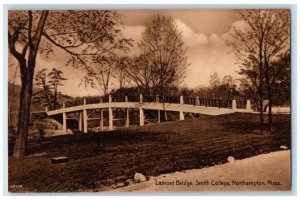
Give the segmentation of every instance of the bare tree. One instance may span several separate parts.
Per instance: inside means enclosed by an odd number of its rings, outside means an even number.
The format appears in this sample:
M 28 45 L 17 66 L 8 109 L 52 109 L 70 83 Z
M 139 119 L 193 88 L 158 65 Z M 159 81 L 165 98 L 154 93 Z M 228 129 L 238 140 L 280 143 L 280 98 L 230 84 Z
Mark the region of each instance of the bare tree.
M 231 75 L 227 75 L 223 77 L 222 82 L 220 86 L 220 90 L 222 94 L 222 98 L 228 99 L 232 99 L 235 95 L 237 93 L 235 80 Z
M 279 58 L 281 54 L 289 49 L 290 27 L 290 18 L 288 10 L 269 10 L 262 14 L 266 22 L 265 28 L 266 30 L 265 38 L 265 42 L 263 48 L 264 68 L 264 73 L 267 91 L 268 98 L 269 102 L 268 125 L 269 130 L 273 129 L 272 128 L 272 116 L 273 96 L 273 92 L 274 80 L 278 79 L 282 70 L 282 65 L 279 69 L 275 67 L 279 66 L 281 65 L 272 65 L 271 62 L 276 62 Z
M 126 70 L 130 64 L 130 58 L 127 56 L 123 56 L 117 59 L 116 67 L 118 71 L 119 74 L 117 75 L 118 77 L 119 83 L 119 87 L 120 89 L 124 89 L 128 87 L 130 85 L 131 81 L 130 77 L 129 79 L 127 72 L 126 74 Z
M 121 73 L 118 75 L 122 75 L 121 80 L 124 81 L 125 79 L 124 74 L 122 74 L 123 69 L 119 67 L 122 60 L 124 56 L 122 55 L 127 53 L 132 45 L 132 39 L 127 39 L 122 37 L 122 34 L 120 28 L 123 25 L 117 21 L 121 17 L 116 14 L 115 19 L 107 31 L 110 33 L 109 38 L 106 42 L 103 42 L 102 46 L 105 46 L 104 51 L 96 55 L 92 55 L 88 63 L 85 68 L 87 74 L 82 78 L 81 84 L 84 83 L 85 87 L 89 86 L 97 89 L 103 92 L 104 95 L 108 95 L 109 91 L 109 88 L 112 78 L 118 78 L 117 73 Z
M 133 58 L 128 58 L 127 62 L 127 66 L 124 69 L 125 72 L 129 79 L 130 79 L 136 84 L 138 88 L 143 89 L 146 95 L 150 95 L 150 89 L 156 86 L 158 82 L 157 78 L 154 74 L 152 68 L 152 67 L 149 63 L 149 61 L 144 54 L 142 54 L 138 56 L 134 56 Z
M 260 117 L 261 127 L 261 134 L 263 129 L 263 108 L 264 84 L 265 82 L 268 93 L 269 103 L 269 129 L 271 129 L 272 123 L 272 89 L 270 83 L 270 62 L 277 59 L 279 54 L 286 50 L 289 45 L 289 10 L 271 9 L 256 9 L 254 10 L 243 10 L 239 12 L 241 17 L 247 26 L 245 29 L 241 30 L 234 26 L 234 33 L 230 36 L 234 39 L 228 44 L 232 46 L 235 51 L 237 58 L 241 61 L 242 67 L 240 73 L 246 75 L 246 78 L 253 78 L 253 76 L 249 76 L 255 69 L 257 74 L 258 80 Z
M 159 15 L 155 15 L 149 23 L 146 24 L 146 30 L 144 31 L 142 40 L 139 44 L 139 46 L 145 59 L 145 69 L 150 67 L 151 77 L 152 83 L 156 92 L 160 94 L 163 98 L 166 89 L 175 82 L 179 80 L 184 78 L 185 74 L 185 70 L 188 64 L 187 62 L 187 58 L 185 55 L 186 49 L 185 51 L 184 44 L 181 34 L 177 29 L 171 18 Z M 149 70 L 143 70 L 145 72 Z
M 210 87 L 214 88 L 217 87 L 221 84 L 220 78 L 218 74 L 218 73 L 215 72 L 214 74 L 210 76 Z
M 115 58 L 105 58 L 105 60 L 101 57 L 94 57 L 93 60 L 95 65 L 87 70 L 87 72 L 86 76 L 84 76 L 82 81 L 85 85 L 85 87 L 91 86 L 89 87 L 95 88 L 103 92 L 104 96 L 107 96 L 109 92 L 109 85 L 112 77 L 113 78 L 114 77 L 112 72 L 114 71 L 116 61 Z
M 290 73 L 291 67 L 290 52 L 289 50 L 286 52 L 281 54 L 277 60 L 270 63 L 270 69 L 269 73 L 271 74 L 270 82 L 270 86 L 272 89 L 272 96 L 274 95 L 275 96 L 276 94 L 276 102 L 279 103 L 284 103 L 288 102 L 290 105 L 291 89 L 291 80 Z
M 216 72 L 209 77 L 211 77 L 210 82 L 210 88 L 207 88 L 207 90 L 210 94 L 208 96 L 213 98 L 226 99 L 232 99 L 236 94 L 237 93 L 235 80 L 232 76 L 228 75 L 224 76 L 221 82 L 221 79 L 218 74 Z M 204 92 L 203 88 L 202 90 L 202 94 Z M 200 91 L 201 90 L 197 91 L 200 92 Z
M 215 99 L 216 95 L 219 99 L 220 97 L 219 92 L 218 92 L 220 84 L 221 86 L 221 81 L 219 76 L 218 73 L 215 72 L 214 74 L 210 76 L 210 85 L 212 92 L 214 96 Z
M 25 155 L 29 124 L 29 119 L 31 107 L 32 92 L 34 73 L 38 51 L 47 57 L 51 56 L 56 50 L 63 51 L 67 60 L 67 64 L 77 67 L 82 67 L 89 72 L 89 65 L 90 57 L 95 56 L 99 56 L 107 54 L 115 49 L 123 46 L 125 40 L 114 38 L 121 31 L 116 28 L 117 21 L 120 16 L 116 11 L 99 10 L 87 11 L 32 11 L 10 11 L 8 19 L 9 23 L 8 34 L 9 52 L 18 60 L 21 76 L 22 86 L 20 96 L 20 104 L 18 120 L 18 126 L 14 151 L 14 157 L 20 157 Z

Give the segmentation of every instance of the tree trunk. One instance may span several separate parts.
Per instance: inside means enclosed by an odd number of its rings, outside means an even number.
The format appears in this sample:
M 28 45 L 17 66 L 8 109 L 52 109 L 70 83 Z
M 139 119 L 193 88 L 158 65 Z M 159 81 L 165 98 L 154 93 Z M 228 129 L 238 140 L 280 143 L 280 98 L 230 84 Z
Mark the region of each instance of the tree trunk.
M 270 82 L 269 66 L 269 62 L 267 57 L 266 55 L 266 51 L 267 51 L 265 47 L 264 54 L 264 58 L 265 72 L 266 84 L 268 92 L 269 105 L 268 122 L 268 130 L 271 131 L 272 127 L 272 86 Z
M 53 105 L 54 109 L 56 109 L 58 104 L 57 99 L 57 83 L 54 87 L 54 98 Z
M 14 157 L 21 157 L 25 156 L 28 137 L 28 132 L 30 119 L 31 105 L 32 92 L 34 71 L 36 63 L 36 58 L 38 49 L 44 28 L 44 27 L 49 11 L 42 11 L 33 39 L 31 36 L 32 24 L 32 15 L 31 11 L 27 11 L 29 12 L 29 18 L 28 43 L 24 49 L 22 54 L 18 53 L 15 48 L 16 39 L 15 41 L 9 33 L 9 43 L 11 53 L 16 57 L 20 65 L 20 69 L 22 85 L 20 95 L 20 103 L 18 121 L 18 127 L 17 131 L 15 144 L 14 149 Z M 26 62 L 26 58 L 27 46 L 29 51 L 28 54 L 28 62 Z
M 272 95 L 272 91 L 271 87 L 269 88 L 268 89 L 268 94 L 269 102 L 269 106 L 268 121 L 268 126 L 270 132 L 272 129 L 272 100 L 273 102 Z
M 15 135 L 15 129 L 13 121 L 13 116 L 11 108 L 12 106 L 12 102 L 14 101 L 15 93 L 15 81 L 18 69 L 18 66 L 15 71 L 13 79 L 12 88 L 11 98 L 9 104 L 8 112 L 9 116 L 8 121 L 9 119 L 9 127 L 11 132 L 12 130 Z
M 54 110 L 53 109 L 50 99 L 48 92 L 47 94 L 46 84 L 45 80 L 42 81 L 44 93 L 45 96 L 50 110 Z
M 146 83 L 145 90 L 146 88 L 145 95 L 147 96 L 151 96 L 150 91 L 150 86 L 147 84 Z
M 26 74 L 22 74 L 22 85 L 20 95 L 20 103 L 18 119 L 18 127 L 17 131 L 15 144 L 14 149 L 14 157 L 21 157 L 26 155 L 26 149 L 28 137 L 28 132 L 30 120 L 31 106 L 32 90 L 33 76 L 33 72 L 26 70 Z
M 168 120 L 168 118 L 167 111 L 164 111 L 164 116 L 166 123 Z
M 262 58 L 263 60 L 262 55 L 262 41 L 260 42 L 259 51 L 259 96 L 260 118 L 260 134 L 263 134 L 264 119 L 263 114 L 263 65 Z
M 262 135 L 263 131 L 263 126 L 264 122 L 263 113 L 263 97 L 262 84 L 262 80 L 260 80 L 259 96 L 259 106 L 260 110 L 259 108 L 260 116 L 260 132 Z

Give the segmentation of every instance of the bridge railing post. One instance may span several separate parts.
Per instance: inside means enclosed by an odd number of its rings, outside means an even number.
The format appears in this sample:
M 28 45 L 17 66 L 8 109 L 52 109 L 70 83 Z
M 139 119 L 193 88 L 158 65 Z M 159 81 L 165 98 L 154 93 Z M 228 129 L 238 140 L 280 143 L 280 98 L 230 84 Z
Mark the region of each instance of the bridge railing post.
M 251 110 L 251 101 L 249 100 L 247 100 L 246 106 L 246 110 Z
M 179 115 L 180 120 L 184 120 L 184 114 L 182 110 L 181 112 L 180 110 Z M 183 105 L 184 103 L 184 97 L 182 96 L 180 96 L 180 105 Z
M 48 112 L 48 106 L 45 106 L 45 112 Z
M 196 96 L 196 101 L 195 103 L 198 107 L 200 104 L 199 96 Z
M 235 110 L 236 110 L 237 107 L 236 100 L 232 100 L 232 109 Z
M 142 103 L 143 101 L 143 94 L 140 94 L 139 97 L 139 102 Z
M 180 104 L 184 104 L 184 97 L 182 96 L 180 96 Z
M 159 95 L 156 95 L 156 103 L 159 103 Z
M 144 124 L 144 110 L 140 105 L 139 110 L 139 114 L 140 126 L 143 126 Z M 143 96 L 141 93 L 139 96 L 139 103 L 142 103 L 143 101 Z

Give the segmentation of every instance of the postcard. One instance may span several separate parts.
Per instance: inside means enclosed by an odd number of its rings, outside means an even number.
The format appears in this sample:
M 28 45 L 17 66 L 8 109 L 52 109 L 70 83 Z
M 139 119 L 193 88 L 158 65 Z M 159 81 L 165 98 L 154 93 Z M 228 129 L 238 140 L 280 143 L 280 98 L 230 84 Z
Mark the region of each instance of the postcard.
M 190 9 L 74 10 L 8 10 L 8 19 L 8 193 L 75 192 L 180 192 L 291 191 L 291 171 L 291 61 L 291 11 L 287 9 Z

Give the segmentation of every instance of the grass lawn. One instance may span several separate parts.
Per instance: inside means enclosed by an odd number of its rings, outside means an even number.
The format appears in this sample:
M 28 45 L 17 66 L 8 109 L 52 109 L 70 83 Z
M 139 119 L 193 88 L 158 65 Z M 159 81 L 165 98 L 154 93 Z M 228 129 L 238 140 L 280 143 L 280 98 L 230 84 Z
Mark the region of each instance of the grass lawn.
M 227 162 L 227 156 L 233 156 L 238 159 L 279 150 L 281 145 L 285 145 L 290 148 L 291 138 L 290 115 L 274 115 L 274 127 L 272 132 L 265 131 L 261 136 L 259 130 L 259 115 L 236 113 L 222 116 L 203 116 L 198 119 L 179 121 L 148 125 L 143 127 L 136 127 L 109 132 L 67 135 L 48 138 L 42 145 L 37 142 L 30 142 L 28 149 L 30 154 L 45 153 L 38 156 L 30 156 L 20 159 L 15 159 L 11 157 L 12 142 L 9 146 L 9 190 L 13 192 L 65 192 L 88 191 L 100 191 L 115 183 L 123 182 L 127 179 L 132 179 L 137 171 L 147 176 L 151 176 L 188 169 L 205 167 Z M 51 164 L 50 159 L 57 156 L 67 156 L 71 159 L 65 164 Z M 21 186 L 23 188 L 12 188 Z

